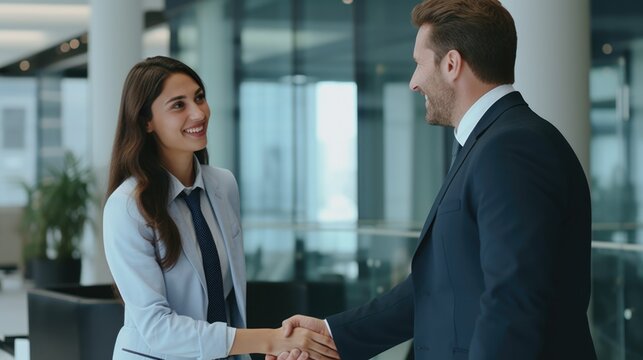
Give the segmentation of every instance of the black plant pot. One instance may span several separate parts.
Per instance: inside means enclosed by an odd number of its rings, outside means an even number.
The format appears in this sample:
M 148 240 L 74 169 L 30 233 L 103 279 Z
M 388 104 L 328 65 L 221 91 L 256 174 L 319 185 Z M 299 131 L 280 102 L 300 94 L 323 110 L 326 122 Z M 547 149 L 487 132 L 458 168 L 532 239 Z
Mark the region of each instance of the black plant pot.
M 25 279 L 30 280 L 34 279 L 33 278 L 33 264 L 34 260 L 33 259 L 29 259 L 25 261 L 24 266 L 24 271 L 23 275 Z
M 65 285 L 78 285 L 80 281 L 81 263 L 81 259 L 65 259 L 61 260 L 41 259 L 33 259 L 33 279 L 35 286 L 41 288 Z

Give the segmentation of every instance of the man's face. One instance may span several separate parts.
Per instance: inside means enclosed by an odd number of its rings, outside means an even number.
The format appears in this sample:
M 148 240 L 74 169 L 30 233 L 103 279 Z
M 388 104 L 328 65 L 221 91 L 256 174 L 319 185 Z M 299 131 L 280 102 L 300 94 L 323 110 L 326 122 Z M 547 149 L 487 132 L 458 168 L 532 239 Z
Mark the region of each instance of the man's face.
M 429 47 L 431 36 L 431 26 L 426 24 L 421 26 L 417 33 L 413 55 L 416 64 L 416 68 L 413 74 L 409 85 L 412 91 L 418 92 L 425 97 L 426 116 L 426 120 L 430 125 L 453 126 L 453 121 L 452 117 L 455 100 L 455 92 L 444 79 L 440 64 L 436 64 L 434 51 Z

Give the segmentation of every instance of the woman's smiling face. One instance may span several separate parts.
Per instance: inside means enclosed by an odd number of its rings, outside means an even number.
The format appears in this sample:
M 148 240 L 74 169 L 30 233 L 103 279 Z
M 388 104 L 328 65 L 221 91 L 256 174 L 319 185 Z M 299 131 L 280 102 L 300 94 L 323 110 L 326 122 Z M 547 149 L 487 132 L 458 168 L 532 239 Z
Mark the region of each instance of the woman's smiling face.
M 210 109 L 206 100 L 204 90 L 188 75 L 181 73 L 174 73 L 165 80 L 162 92 L 154 101 L 151 106 L 152 118 L 147 125 L 147 131 L 154 134 L 158 143 L 159 153 L 163 162 L 168 162 L 187 155 L 192 156 L 194 152 L 205 148 L 207 144 L 207 128 L 210 115 Z

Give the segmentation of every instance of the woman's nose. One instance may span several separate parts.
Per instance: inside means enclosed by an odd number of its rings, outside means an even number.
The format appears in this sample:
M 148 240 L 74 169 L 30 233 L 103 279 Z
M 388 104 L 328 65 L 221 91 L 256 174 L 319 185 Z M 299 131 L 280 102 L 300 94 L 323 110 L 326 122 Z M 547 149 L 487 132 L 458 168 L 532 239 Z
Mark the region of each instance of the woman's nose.
M 205 111 L 202 109 L 196 104 L 192 104 L 190 111 L 190 118 L 194 120 L 201 120 L 205 118 Z

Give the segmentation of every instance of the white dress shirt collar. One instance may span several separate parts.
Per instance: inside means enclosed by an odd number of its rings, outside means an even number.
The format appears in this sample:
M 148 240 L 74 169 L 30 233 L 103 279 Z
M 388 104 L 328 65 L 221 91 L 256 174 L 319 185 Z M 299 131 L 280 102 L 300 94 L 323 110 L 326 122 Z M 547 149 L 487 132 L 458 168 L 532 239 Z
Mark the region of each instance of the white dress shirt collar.
M 489 91 L 481 97 L 470 107 L 462 118 L 458 126 L 454 131 L 455 137 L 458 142 L 461 146 L 464 146 L 469 136 L 482 117 L 492 105 L 498 101 L 501 98 L 510 93 L 515 91 L 512 85 L 507 84 L 498 86 Z
M 185 191 L 188 196 L 190 192 L 196 188 L 205 189 L 200 165 L 197 157 L 194 155 L 195 176 L 195 180 L 193 185 L 189 187 L 184 186 L 171 172 L 167 171 L 169 178 L 169 190 L 168 195 L 169 197 L 168 202 L 172 201 L 179 196 L 181 192 Z

